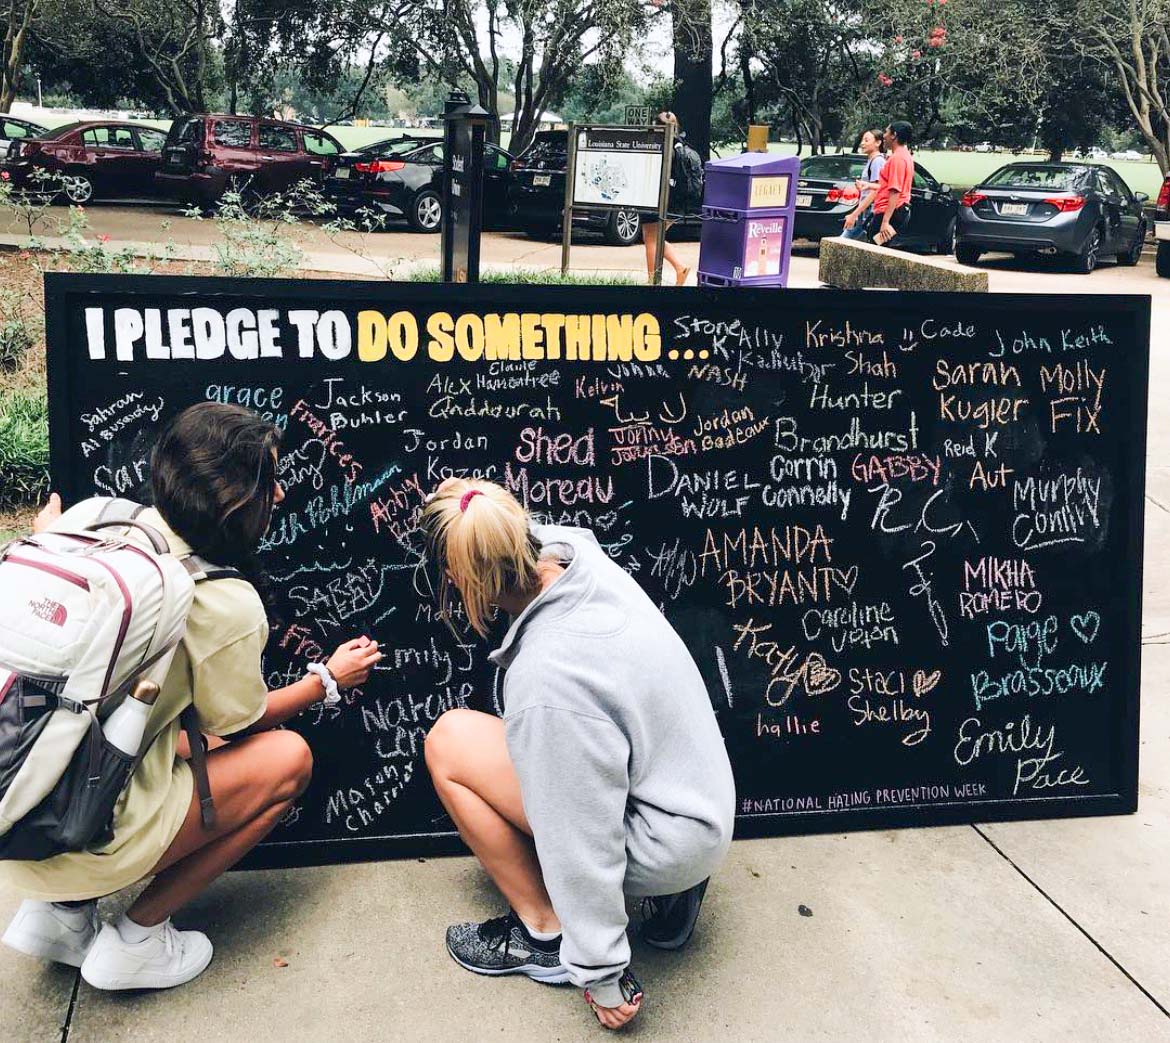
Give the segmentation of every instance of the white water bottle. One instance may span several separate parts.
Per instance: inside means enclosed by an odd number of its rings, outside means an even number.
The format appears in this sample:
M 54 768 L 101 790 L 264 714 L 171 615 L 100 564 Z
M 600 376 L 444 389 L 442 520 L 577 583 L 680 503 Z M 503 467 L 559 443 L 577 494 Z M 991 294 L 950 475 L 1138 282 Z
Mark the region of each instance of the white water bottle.
M 110 716 L 104 724 L 103 733 L 109 743 L 127 756 L 134 757 L 139 753 L 147 721 L 160 690 L 155 682 L 145 679 L 138 682 L 134 690 Z

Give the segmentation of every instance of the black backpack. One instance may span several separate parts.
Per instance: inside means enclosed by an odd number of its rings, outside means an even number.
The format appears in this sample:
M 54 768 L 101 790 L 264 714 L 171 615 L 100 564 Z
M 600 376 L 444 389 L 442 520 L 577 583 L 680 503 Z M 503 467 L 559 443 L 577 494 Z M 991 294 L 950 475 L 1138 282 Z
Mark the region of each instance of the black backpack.
M 674 160 L 672 166 L 672 179 L 674 190 L 672 194 L 671 209 L 680 212 L 696 210 L 702 205 L 704 189 L 704 168 L 701 158 L 697 152 L 684 141 L 676 141 L 674 147 Z

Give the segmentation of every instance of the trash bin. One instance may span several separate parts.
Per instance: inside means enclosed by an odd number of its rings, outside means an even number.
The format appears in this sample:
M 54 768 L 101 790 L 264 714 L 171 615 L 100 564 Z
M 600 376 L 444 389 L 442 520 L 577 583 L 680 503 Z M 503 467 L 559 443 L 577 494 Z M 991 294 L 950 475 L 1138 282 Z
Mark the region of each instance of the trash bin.
M 746 153 L 732 158 L 711 161 L 706 164 L 698 284 L 715 286 L 786 286 L 791 252 L 796 185 L 801 161 L 796 157 L 779 157 L 764 153 Z

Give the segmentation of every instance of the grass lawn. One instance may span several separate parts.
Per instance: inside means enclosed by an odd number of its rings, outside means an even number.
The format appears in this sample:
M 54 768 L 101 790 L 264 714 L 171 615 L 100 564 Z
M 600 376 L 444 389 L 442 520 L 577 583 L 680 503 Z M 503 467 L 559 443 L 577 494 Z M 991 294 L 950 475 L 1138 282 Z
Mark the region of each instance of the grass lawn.
M 970 188 L 1005 163 L 1033 160 L 1044 160 L 1044 156 L 1024 154 L 1015 157 L 1009 153 L 984 153 L 922 150 L 916 152 L 916 159 L 937 179 L 960 189 Z M 410 130 L 382 127 L 337 126 L 328 129 L 346 149 L 356 149 L 373 142 L 405 135 L 420 137 L 442 137 L 438 130 Z M 1163 180 L 1156 163 L 1151 160 L 1138 162 L 1106 160 L 1102 162 L 1117 171 L 1133 191 L 1142 191 L 1155 200 Z M 787 142 L 774 142 L 769 150 L 782 155 L 795 155 L 795 144 Z M 73 121 L 73 117 L 64 116 L 46 116 L 44 122 L 54 127 Z M 723 146 L 716 150 L 717 155 L 727 158 L 738 153 L 738 146 Z M 141 120 L 142 123 L 168 129 L 171 122 L 167 120 Z M 501 136 L 501 146 L 507 151 L 511 134 L 505 131 Z

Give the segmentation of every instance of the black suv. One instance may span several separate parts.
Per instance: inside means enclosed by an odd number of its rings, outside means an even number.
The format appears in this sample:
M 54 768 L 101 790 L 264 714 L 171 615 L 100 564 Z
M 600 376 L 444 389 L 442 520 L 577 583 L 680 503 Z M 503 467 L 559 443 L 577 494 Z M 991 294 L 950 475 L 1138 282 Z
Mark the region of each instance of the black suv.
M 564 130 L 538 131 L 529 147 L 511 163 L 512 178 L 508 190 L 509 209 L 512 223 L 524 233 L 537 237 L 546 237 L 560 232 L 563 217 L 567 160 L 568 132 Z M 602 233 L 610 245 L 627 246 L 640 240 L 641 218 L 637 210 L 592 211 L 576 210 L 573 215 L 573 227 Z

